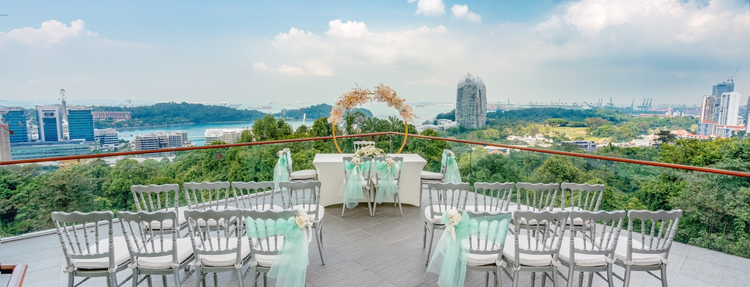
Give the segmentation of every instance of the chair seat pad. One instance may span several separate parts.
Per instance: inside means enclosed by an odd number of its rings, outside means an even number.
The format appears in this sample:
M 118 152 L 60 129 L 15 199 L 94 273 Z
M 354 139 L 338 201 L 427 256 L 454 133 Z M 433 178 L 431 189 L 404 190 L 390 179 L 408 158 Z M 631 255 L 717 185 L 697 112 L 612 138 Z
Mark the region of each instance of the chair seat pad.
M 289 179 L 294 180 L 314 179 L 317 175 L 317 171 L 315 170 L 298 170 L 300 171 L 295 171 L 293 172 L 289 175 Z
M 578 266 L 588 267 L 603 266 L 607 266 L 606 256 L 602 254 L 582 254 L 576 253 L 574 257 L 575 257 L 575 265 Z M 565 262 L 570 262 L 570 237 L 564 237 L 560 248 L 559 259 Z M 575 247 L 580 249 L 584 249 L 584 240 L 580 238 L 574 238 Z M 586 242 L 586 247 L 591 248 L 591 241 Z
M 307 206 L 308 208 L 310 206 L 299 205 L 295 205 L 292 209 L 298 210 L 303 209 L 301 210 L 305 210 L 308 212 L 309 220 L 313 222 L 314 223 L 321 221 L 324 217 L 325 213 L 325 207 L 321 206 L 317 207 L 320 209 L 318 214 L 318 218 L 319 219 L 315 220 L 315 206 L 311 206 L 312 210 L 307 210 Z
M 259 240 L 254 238 L 252 241 L 254 246 L 261 245 L 264 250 L 276 250 L 280 251 L 281 248 L 283 248 L 284 236 L 278 236 L 275 238 L 263 239 Z M 276 255 L 266 254 L 255 254 L 252 260 L 262 267 L 272 267 L 273 262 L 276 258 Z
M 520 253 L 520 262 L 519 262 L 521 266 L 548 266 L 552 265 L 552 259 L 551 255 L 528 254 Z M 516 246 L 515 245 L 515 239 L 511 237 L 506 240 L 503 250 L 503 256 L 507 258 L 512 262 L 516 262 L 515 253 Z M 519 235 L 519 243 L 521 246 L 521 248 L 528 249 L 527 237 L 524 235 Z M 532 245 L 532 247 L 536 248 L 536 245 Z
M 230 254 L 210 255 L 201 255 L 201 261 L 205 266 L 218 267 L 224 267 L 233 266 L 236 262 L 236 253 L 234 252 Z M 246 258 L 250 253 L 250 246 L 248 238 L 243 236 L 241 239 L 241 258 Z M 226 239 L 222 238 L 222 239 L 211 238 L 212 247 L 216 250 L 220 239 L 221 241 L 221 247 L 224 248 Z M 237 240 L 233 238 L 229 238 L 229 248 L 236 248 L 237 244 Z
M 172 259 L 172 255 L 163 255 L 165 256 L 153 257 L 138 257 L 138 267 L 145 269 L 171 269 Z M 176 240 L 177 248 L 178 262 L 181 263 L 188 259 L 193 253 L 192 243 L 190 238 L 179 238 Z M 172 248 L 171 243 L 171 239 L 164 239 L 165 251 L 171 251 Z M 156 242 L 157 246 L 160 243 Z
M 528 221 L 528 225 L 526 218 L 522 218 L 519 220 L 519 224 L 522 225 L 534 226 L 541 225 L 545 225 L 547 224 L 547 220 L 543 220 L 540 222 L 539 223 L 536 219 L 532 219 Z
M 119 266 L 129 261 L 130 257 L 126 241 L 124 237 L 113 237 L 114 251 L 114 257 L 115 265 Z M 77 259 L 72 262 L 74 266 L 79 269 L 109 269 L 109 259 L 105 256 L 104 258 L 88 259 Z M 92 245 L 87 249 L 92 253 L 108 252 L 108 237 L 99 241 L 99 248 L 97 252 L 97 245 Z
M 444 176 L 442 173 L 439 173 L 427 171 L 421 171 L 421 179 L 436 180 L 442 180 Z
M 468 266 L 478 266 L 493 265 L 497 264 L 498 260 L 498 254 L 481 254 L 469 253 L 467 263 Z
M 644 266 L 657 265 L 662 263 L 662 257 L 657 254 L 651 254 L 633 253 L 632 256 L 633 265 L 640 266 Z M 618 239 L 617 246 L 615 250 L 615 259 L 625 262 L 627 255 L 627 250 L 628 240 L 626 236 L 620 236 Z M 634 248 L 639 248 L 641 245 L 640 241 L 633 239 L 632 242 Z
M 173 225 L 172 220 L 164 220 L 162 226 L 161 222 L 157 221 L 151 222 L 150 227 L 151 229 L 155 230 L 159 230 L 163 228 L 165 230 L 172 229 Z M 178 209 L 177 214 L 178 221 L 178 225 L 177 228 L 178 228 L 187 221 L 184 215 L 183 210 Z M 163 209 L 159 211 L 167 211 L 169 210 Z
M 423 215 L 424 213 L 424 219 L 427 220 L 431 221 L 432 223 L 439 224 L 441 223 L 442 215 L 442 214 L 432 216 L 429 205 L 424 210 Z

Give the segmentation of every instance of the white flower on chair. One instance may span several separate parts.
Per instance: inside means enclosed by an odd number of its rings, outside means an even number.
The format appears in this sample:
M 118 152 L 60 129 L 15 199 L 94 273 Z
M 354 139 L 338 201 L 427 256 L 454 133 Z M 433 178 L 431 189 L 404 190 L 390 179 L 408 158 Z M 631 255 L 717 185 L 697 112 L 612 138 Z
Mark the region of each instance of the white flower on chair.
M 285 152 L 284 150 L 281 150 L 277 152 L 277 156 L 281 157 L 282 156 L 286 153 Z
M 352 158 L 351 163 L 355 165 L 359 165 L 362 164 L 362 159 L 360 157 L 356 156 Z
M 301 229 L 305 229 L 310 227 L 314 224 L 310 221 L 308 215 L 305 211 L 301 210 L 298 210 L 295 215 L 295 224 Z

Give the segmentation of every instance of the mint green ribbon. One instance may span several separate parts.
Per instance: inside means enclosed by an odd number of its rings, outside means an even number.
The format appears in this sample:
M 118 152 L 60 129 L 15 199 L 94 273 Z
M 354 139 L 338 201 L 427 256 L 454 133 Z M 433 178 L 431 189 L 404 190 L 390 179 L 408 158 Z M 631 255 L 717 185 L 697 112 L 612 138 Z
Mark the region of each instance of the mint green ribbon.
M 363 186 L 365 184 L 369 184 L 369 182 L 364 182 L 363 176 L 370 168 L 371 162 L 367 162 L 363 161 L 359 166 L 349 161 L 344 161 L 345 176 L 347 177 L 346 184 L 344 190 L 339 192 L 339 196 L 342 196 L 347 209 L 356 207 L 361 199 L 364 199 Z
M 268 236 L 283 236 L 283 244 L 275 258 L 267 276 L 276 279 L 276 286 L 285 286 L 292 287 L 305 286 L 307 268 L 309 264 L 308 249 L 308 242 L 307 233 L 296 225 L 295 221 L 295 217 L 274 220 L 270 219 L 253 219 L 249 217 L 246 220 L 246 225 L 247 235 L 249 239 L 265 240 Z
M 288 153 L 284 153 L 284 155 L 280 156 L 274 169 L 273 177 L 274 185 L 274 190 L 279 190 L 279 182 L 289 181 L 289 177 L 288 166 L 291 166 L 291 158 Z
M 398 175 L 401 168 L 402 163 L 401 161 L 395 162 L 395 164 L 390 166 L 384 161 L 375 161 L 375 172 L 379 177 L 380 179 L 377 191 L 375 197 L 375 202 L 379 204 L 383 203 L 383 198 L 389 198 L 393 196 L 398 193 L 398 184 L 396 181 L 395 176 Z
M 482 217 L 477 219 L 472 218 L 464 211 L 462 217 L 458 224 L 452 228 L 446 228 L 438 244 L 428 267 L 428 272 L 439 274 L 438 286 L 445 287 L 460 287 L 464 286 L 468 256 L 470 252 L 467 239 L 471 236 L 475 236 L 481 242 L 494 245 L 502 245 L 505 241 L 511 217 L 511 214 L 502 214 L 495 216 Z M 441 219 L 441 223 L 446 225 L 449 221 L 446 210 Z
M 454 156 L 447 156 L 443 152 L 441 163 L 445 168 L 445 172 L 444 181 L 446 183 L 460 183 L 462 182 L 458 167 Z

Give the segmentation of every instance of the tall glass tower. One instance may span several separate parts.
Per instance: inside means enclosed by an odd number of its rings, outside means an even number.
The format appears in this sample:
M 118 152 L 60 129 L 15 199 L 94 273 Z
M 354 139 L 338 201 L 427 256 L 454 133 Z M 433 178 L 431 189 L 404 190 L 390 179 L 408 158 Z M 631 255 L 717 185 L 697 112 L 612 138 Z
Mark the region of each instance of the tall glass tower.
M 36 106 L 39 131 L 39 141 L 58 141 L 63 140 L 62 113 L 63 112 L 60 106 L 42 106 Z
M 24 142 L 28 142 L 27 119 L 26 112 L 22 109 L 18 109 L 16 110 L 9 110 L 4 113 L 0 110 L 0 115 L 8 126 L 9 130 L 13 132 L 10 136 L 10 143 Z
M 95 137 L 94 132 L 93 114 L 90 109 L 70 109 L 67 116 L 68 124 L 69 135 L 69 139 L 82 139 L 93 142 Z
M 472 128 L 480 128 L 486 125 L 487 102 L 486 97 L 486 88 L 482 78 L 468 73 L 458 81 L 457 88 L 457 96 L 455 114 L 456 121 L 460 126 Z

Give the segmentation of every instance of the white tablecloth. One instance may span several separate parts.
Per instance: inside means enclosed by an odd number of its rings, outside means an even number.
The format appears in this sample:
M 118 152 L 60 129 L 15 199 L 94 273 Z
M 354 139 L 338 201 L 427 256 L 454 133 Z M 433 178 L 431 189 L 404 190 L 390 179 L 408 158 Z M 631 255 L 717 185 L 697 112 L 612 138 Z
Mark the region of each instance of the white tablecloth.
M 343 203 L 343 198 L 338 195 L 339 189 L 344 178 L 343 161 L 343 157 L 348 156 L 352 156 L 352 154 L 317 154 L 314 159 L 313 164 L 317 170 L 319 182 L 321 180 L 321 192 L 320 205 L 325 206 Z M 401 203 L 419 206 L 421 202 L 419 195 L 421 172 L 427 161 L 417 154 L 390 154 L 390 156 L 399 157 L 403 157 L 401 176 L 399 188 Z M 387 202 L 393 202 L 392 198 L 383 198 Z

